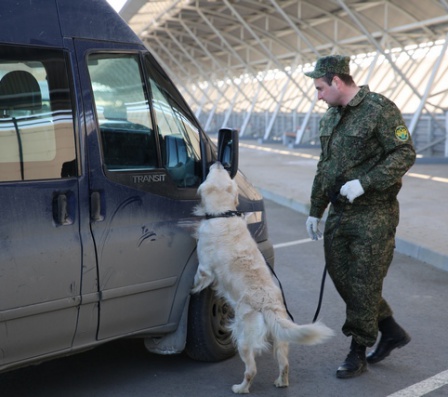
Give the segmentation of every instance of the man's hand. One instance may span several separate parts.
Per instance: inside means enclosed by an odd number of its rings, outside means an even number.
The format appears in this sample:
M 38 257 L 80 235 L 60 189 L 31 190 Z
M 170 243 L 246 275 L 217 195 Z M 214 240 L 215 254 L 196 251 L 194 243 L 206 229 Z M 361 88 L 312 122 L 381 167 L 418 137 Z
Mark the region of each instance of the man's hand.
M 359 180 L 355 179 L 347 182 L 341 187 L 340 192 L 341 195 L 347 197 L 347 198 L 351 204 L 355 199 L 363 194 L 364 194 L 364 190 Z
M 315 217 L 309 216 L 306 222 L 306 228 L 309 235 L 312 240 L 317 240 L 322 237 L 322 234 L 319 229 L 318 226 L 320 219 Z

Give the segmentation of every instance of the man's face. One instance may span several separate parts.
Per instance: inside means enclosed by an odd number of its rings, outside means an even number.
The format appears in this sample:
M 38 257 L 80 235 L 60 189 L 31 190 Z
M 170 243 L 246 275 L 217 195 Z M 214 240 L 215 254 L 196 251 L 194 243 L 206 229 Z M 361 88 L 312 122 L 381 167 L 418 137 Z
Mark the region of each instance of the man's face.
M 341 93 L 339 90 L 334 77 L 332 84 L 328 85 L 326 81 L 322 77 L 314 80 L 316 91 L 317 89 L 318 100 L 322 100 L 326 102 L 330 106 L 337 106 L 341 105 Z

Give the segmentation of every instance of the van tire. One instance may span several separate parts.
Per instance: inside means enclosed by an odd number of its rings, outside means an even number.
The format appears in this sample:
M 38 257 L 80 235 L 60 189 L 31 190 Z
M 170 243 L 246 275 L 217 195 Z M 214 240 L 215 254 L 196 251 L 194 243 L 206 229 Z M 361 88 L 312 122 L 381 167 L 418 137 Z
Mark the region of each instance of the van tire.
M 198 294 L 192 295 L 190 300 L 186 347 L 185 351 L 189 357 L 195 360 L 209 362 L 214 362 L 224 360 L 235 355 L 236 351 L 230 332 L 227 327 L 230 321 L 233 317 L 233 311 L 229 305 L 221 298 L 217 297 L 211 288 L 207 288 Z

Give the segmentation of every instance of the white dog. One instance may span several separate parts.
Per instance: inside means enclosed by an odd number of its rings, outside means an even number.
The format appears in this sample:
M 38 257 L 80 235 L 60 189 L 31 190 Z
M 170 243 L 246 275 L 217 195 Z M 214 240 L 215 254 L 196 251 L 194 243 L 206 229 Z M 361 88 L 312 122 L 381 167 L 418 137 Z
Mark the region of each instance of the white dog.
M 333 331 L 320 323 L 299 326 L 289 319 L 283 300 L 281 291 L 274 279 L 269 268 L 247 228 L 246 222 L 236 210 L 238 203 L 238 190 L 236 182 L 230 178 L 228 173 L 219 162 L 211 165 L 209 174 L 198 190 L 202 202 L 195 208 L 195 215 L 207 217 L 201 221 L 197 230 L 199 266 L 194 281 L 192 293 L 196 293 L 209 286 L 229 303 L 235 312 L 234 321 L 229 325 L 240 356 L 245 365 L 245 370 L 243 382 L 232 387 L 233 393 L 249 393 L 249 389 L 257 371 L 255 360 L 256 355 L 269 348 L 272 342 L 275 355 L 279 365 L 279 375 L 274 384 L 278 387 L 287 387 L 289 366 L 288 357 L 289 343 L 293 342 L 307 345 L 321 343 L 333 335 Z

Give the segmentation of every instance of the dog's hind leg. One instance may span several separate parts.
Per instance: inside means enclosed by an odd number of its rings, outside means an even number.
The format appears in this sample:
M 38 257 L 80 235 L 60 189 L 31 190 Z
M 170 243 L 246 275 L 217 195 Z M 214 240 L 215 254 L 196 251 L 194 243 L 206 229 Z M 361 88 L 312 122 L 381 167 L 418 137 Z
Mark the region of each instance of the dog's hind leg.
M 236 341 L 239 354 L 245 365 L 244 378 L 242 384 L 232 386 L 232 392 L 241 394 L 249 393 L 249 389 L 257 373 L 257 369 L 255 359 L 255 355 L 267 349 L 269 345 L 266 340 L 266 336 L 267 330 L 264 324 L 264 320 L 263 315 L 259 312 L 253 311 L 250 305 L 242 303 L 235 308 L 235 315 L 234 322 L 232 326 L 232 332 L 233 336 Z
M 241 358 L 245 365 L 244 379 L 241 384 L 233 385 L 232 387 L 232 391 L 237 394 L 245 394 L 249 393 L 249 389 L 257 372 L 255 357 L 254 353 L 252 349 L 248 347 L 239 346 L 239 353 Z
M 288 358 L 289 346 L 289 342 L 277 341 L 274 344 L 274 353 L 277 359 L 279 367 L 279 375 L 273 384 L 277 387 L 287 387 L 289 384 L 289 363 Z

